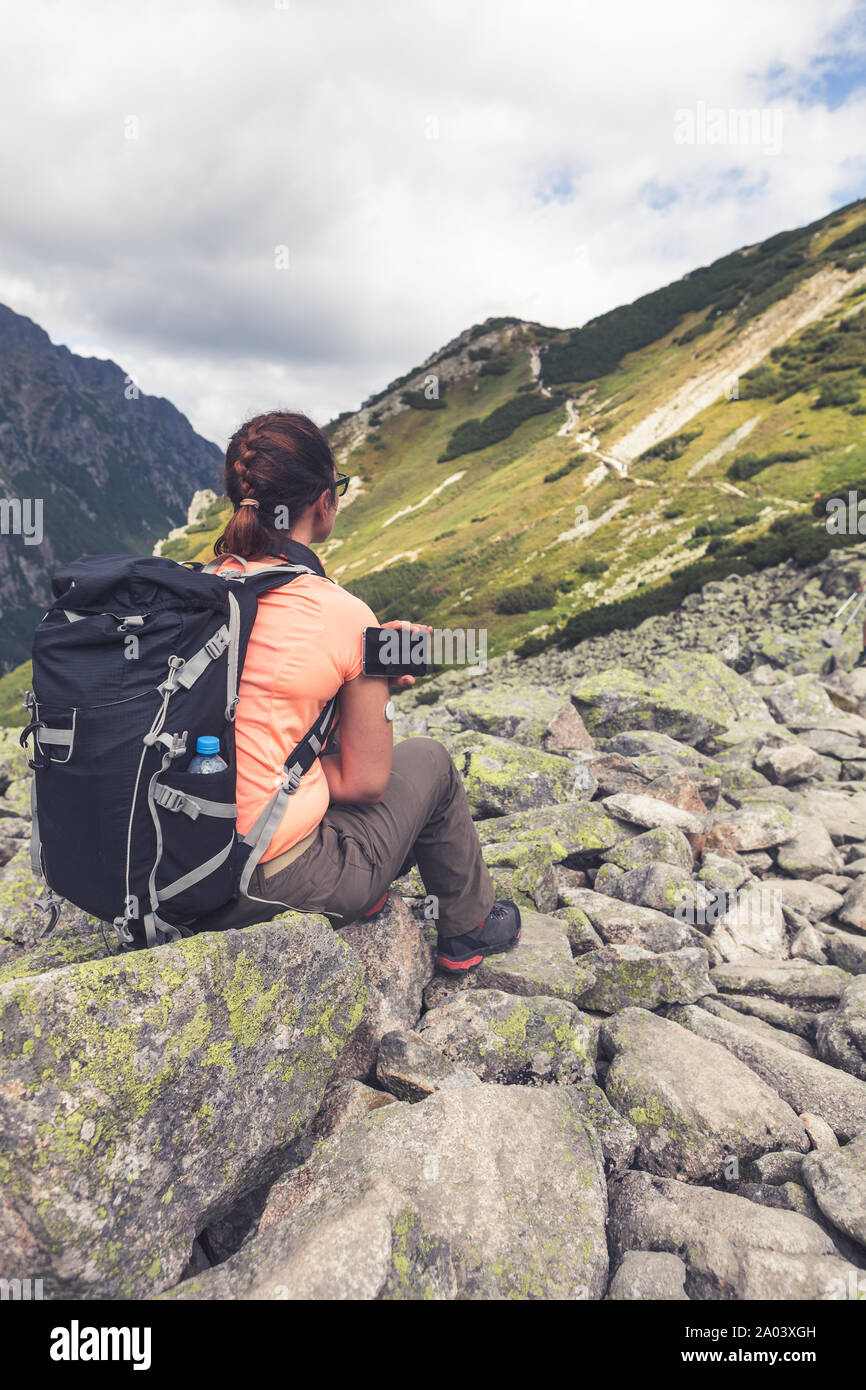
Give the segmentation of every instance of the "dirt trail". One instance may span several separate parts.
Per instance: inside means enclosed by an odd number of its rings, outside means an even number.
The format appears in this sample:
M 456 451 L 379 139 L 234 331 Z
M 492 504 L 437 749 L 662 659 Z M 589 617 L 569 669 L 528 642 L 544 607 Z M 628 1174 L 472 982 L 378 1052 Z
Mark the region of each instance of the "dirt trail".
M 683 428 L 697 415 L 720 398 L 738 377 L 755 367 L 776 347 L 810 323 L 821 317 L 849 292 L 866 284 L 866 266 L 851 275 L 836 267 L 827 267 L 803 282 L 790 295 L 744 326 L 733 343 L 717 352 L 711 361 L 675 391 L 665 403 L 654 410 L 610 447 L 607 456 L 623 466 L 623 472 L 644 451 Z
M 577 408 L 576 401 L 570 398 L 565 401 L 566 416 L 566 420 L 557 432 L 558 436 L 569 436 L 576 430 L 579 420 L 579 415 Z

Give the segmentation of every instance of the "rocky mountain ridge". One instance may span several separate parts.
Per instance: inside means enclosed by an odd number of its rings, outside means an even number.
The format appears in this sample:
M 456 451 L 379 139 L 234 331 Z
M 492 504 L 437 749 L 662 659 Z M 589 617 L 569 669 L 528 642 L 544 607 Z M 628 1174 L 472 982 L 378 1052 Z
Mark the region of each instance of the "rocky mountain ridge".
M 219 484 L 220 450 L 196 434 L 187 420 L 169 401 L 145 394 L 122 368 L 112 361 L 83 357 L 52 343 L 47 334 L 29 319 L 0 304 L 0 486 L 7 502 L 39 502 L 42 534 L 34 544 L 14 530 L 14 514 L 0 539 L 0 616 L 4 630 L 0 644 L 0 672 L 29 656 L 34 628 L 50 597 L 50 577 L 57 564 L 85 553 L 149 552 L 157 539 L 184 519 L 195 489 Z
M 498 317 L 473 326 L 328 427 L 341 468 L 351 476 L 342 516 L 321 555 L 330 573 L 385 617 L 410 617 L 440 626 L 486 627 L 491 651 L 529 654 L 670 609 L 689 590 L 732 573 L 759 570 L 827 543 L 813 500 L 866 481 L 862 387 L 866 369 L 866 206 L 862 199 L 815 222 L 732 252 L 672 283 L 572 330 Z M 206 559 L 227 515 L 224 502 L 165 550 L 176 559 Z

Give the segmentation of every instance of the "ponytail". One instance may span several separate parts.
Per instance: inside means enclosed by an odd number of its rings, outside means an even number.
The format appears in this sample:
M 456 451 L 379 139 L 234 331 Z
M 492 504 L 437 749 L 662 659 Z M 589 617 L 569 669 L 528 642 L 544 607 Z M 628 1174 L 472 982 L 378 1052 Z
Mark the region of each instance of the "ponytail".
M 305 508 L 315 502 L 326 489 L 333 487 L 336 467 L 330 444 L 325 433 L 304 415 L 288 412 L 270 412 L 247 421 L 231 438 L 225 457 L 225 492 L 236 509 L 214 547 L 216 555 L 234 554 L 247 558 L 277 554 L 291 524 Z

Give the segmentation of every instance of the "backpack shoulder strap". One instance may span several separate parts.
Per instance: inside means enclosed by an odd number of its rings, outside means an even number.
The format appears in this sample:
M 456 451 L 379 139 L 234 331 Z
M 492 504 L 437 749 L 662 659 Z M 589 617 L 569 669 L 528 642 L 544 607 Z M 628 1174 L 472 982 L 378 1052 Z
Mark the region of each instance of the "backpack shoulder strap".
M 247 895 L 251 876 L 283 818 L 289 798 L 297 790 L 302 778 L 318 759 L 333 728 L 336 714 L 336 695 L 326 705 L 287 758 L 283 768 L 281 785 L 242 840 L 249 851 L 243 866 L 239 887 L 240 895 Z M 237 598 L 241 616 L 239 640 L 239 664 L 242 668 L 260 597 L 264 593 L 290 584 L 302 574 L 317 574 L 311 567 L 286 562 L 251 573 L 243 557 L 235 556 L 242 566 L 242 572 L 228 571 L 220 574 L 231 586 L 231 594 Z M 221 557 L 205 566 L 205 571 L 215 573 L 225 557 Z
M 297 789 L 303 776 L 313 765 L 321 753 L 328 735 L 332 728 L 336 707 L 336 695 L 328 703 L 286 760 L 283 770 L 281 786 L 264 808 L 256 821 L 243 839 L 244 845 L 249 847 L 249 853 L 242 870 L 239 886 L 240 896 L 248 896 L 251 876 L 281 823 L 290 797 Z
M 269 566 L 264 569 L 251 572 L 246 558 L 233 553 L 216 557 L 201 568 L 202 573 L 218 573 L 221 578 L 238 583 L 260 586 L 263 591 L 291 581 L 284 577 L 289 573 L 293 578 L 305 573 L 324 579 L 331 583 L 336 583 L 329 576 L 303 564 L 289 561 L 287 557 L 281 555 L 282 564 Z M 240 572 L 231 570 L 223 571 L 219 568 L 225 559 L 233 559 L 242 567 Z

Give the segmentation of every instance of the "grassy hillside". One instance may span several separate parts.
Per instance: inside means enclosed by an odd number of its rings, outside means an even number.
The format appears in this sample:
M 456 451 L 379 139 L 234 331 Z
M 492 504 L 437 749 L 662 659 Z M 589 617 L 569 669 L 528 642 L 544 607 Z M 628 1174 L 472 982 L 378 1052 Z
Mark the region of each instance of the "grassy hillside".
M 829 537 L 812 500 L 866 479 L 866 200 L 811 225 L 740 250 L 578 330 L 562 330 L 512 319 L 493 319 L 469 329 L 419 366 L 328 426 L 340 467 L 353 478 L 332 538 L 320 553 L 330 575 L 368 600 L 382 620 L 400 616 L 447 626 L 487 627 L 489 654 L 515 648 L 525 652 L 638 621 L 652 611 L 663 611 L 705 580 L 798 556 L 804 560 L 848 537 Z M 163 548 L 174 559 L 209 558 L 228 511 L 219 501 L 187 533 Z

